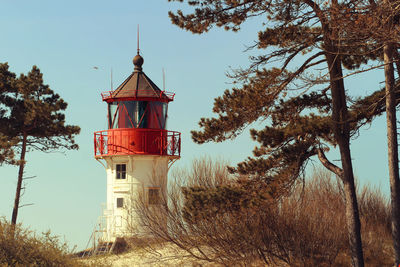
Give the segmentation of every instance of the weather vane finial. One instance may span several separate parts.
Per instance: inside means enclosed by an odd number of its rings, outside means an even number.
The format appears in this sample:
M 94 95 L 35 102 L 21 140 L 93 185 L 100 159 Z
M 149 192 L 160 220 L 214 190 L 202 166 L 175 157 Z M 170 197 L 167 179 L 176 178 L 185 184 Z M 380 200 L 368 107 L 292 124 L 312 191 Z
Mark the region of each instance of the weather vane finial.
M 139 23 L 137 26 L 137 54 L 138 56 L 140 52 L 139 45 Z
M 138 23 L 137 30 L 137 54 L 133 59 L 133 63 L 135 67 L 134 68 L 134 72 L 142 72 L 142 66 L 144 62 L 144 60 L 141 55 L 140 57 L 139 40 L 139 25 Z

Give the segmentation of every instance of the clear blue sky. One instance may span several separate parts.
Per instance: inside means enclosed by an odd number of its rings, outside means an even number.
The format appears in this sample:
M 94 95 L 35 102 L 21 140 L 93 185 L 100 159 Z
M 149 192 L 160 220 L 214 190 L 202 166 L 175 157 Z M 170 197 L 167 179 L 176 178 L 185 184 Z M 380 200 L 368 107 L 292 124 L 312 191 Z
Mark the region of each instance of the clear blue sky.
M 230 80 L 224 76 L 229 67 L 247 66 L 249 54 L 243 52 L 246 46 L 252 45 L 261 23 L 255 20 L 245 24 L 242 31 L 238 33 L 226 32 L 217 28 L 204 35 L 194 35 L 171 24 L 167 14 L 168 10 L 174 10 L 181 5 L 169 3 L 165 0 L 137 1 L 74 0 L 66 1 L 43 0 L 39 1 L 4 1 L 0 2 L 0 62 L 8 62 L 12 71 L 18 74 L 27 72 L 36 64 L 44 74 L 44 80 L 69 103 L 66 115 L 68 123 L 79 125 L 83 130 L 77 138 L 81 150 L 46 154 L 33 151 L 27 154 L 26 176 L 37 176 L 29 181 L 21 204 L 35 203 L 34 205 L 22 208 L 19 213 L 18 221 L 36 231 L 44 231 L 50 229 L 53 233 L 65 238 L 71 245 L 85 246 L 101 212 L 101 203 L 106 201 L 106 170 L 93 158 L 93 132 L 106 129 L 106 104 L 101 101 L 100 92 L 110 90 L 110 71 L 112 67 L 114 88 L 120 84 L 133 70 L 132 59 L 136 52 L 136 27 L 140 23 L 140 47 L 144 61 L 143 70 L 158 86 L 162 87 L 162 67 L 166 74 L 166 90 L 176 92 L 176 99 L 169 106 L 168 129 L 182 132 L 182 158 L 174 167 L 188 166 L 193 158 L 205 155 L 220 156 L 235 164 L 250 155 L 255 143 L 251 141 L 247 132 L 235 140 L 219 144 L 196 145 L 191 141 L 190 130 L 196 129 L 199 118 L 211 116 L 212 100 L 230 86 Z M 378 185 L 387 193 L 388 186 L 385 118 L 378 118 L 369 129 L 361 131 L 360 137 L 352 142 L 352 154 L 355 172 L 360 181 Z M 10 219 L 15 191 L 17 172 L 16 167 L 2 166 L 0 170 L 0 215 Z M 374 91 L 383 79 L 383 71 L 379 70 L 372 73 L 363 74 L 346 82 L 348 89 L 357 92 Z M 333 151 L 330 159 L 339 159 Z

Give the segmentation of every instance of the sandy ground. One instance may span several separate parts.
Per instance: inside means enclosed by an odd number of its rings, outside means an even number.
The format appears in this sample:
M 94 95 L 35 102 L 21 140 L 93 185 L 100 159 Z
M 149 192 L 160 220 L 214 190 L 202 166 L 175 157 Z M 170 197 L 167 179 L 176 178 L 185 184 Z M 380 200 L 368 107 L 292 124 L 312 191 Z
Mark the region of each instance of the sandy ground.
M 99 256 L 95 258 L 89 258 L 82 261 L 90 263 L 95 266 L 99 265 L 108 266 L 118 267 L 143 266 L 153 266 L 162 267 L 183 266 L 198 267 L 202 266 L 206 267 L 213 266 L 218 266 L 216 265 L 205 262 L 194 260 L 188 257 L 187 254 L 175 248 L 171 245 L 165 245 L 153 249 L 149 249 L 137 248 L 129 252 L 117 255 L 107 255 Z

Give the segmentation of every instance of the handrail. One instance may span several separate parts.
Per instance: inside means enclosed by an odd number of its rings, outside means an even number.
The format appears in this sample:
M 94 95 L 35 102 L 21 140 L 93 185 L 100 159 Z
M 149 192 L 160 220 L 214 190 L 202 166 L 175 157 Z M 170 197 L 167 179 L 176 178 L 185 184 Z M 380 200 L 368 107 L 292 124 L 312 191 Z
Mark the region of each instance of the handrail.
M 175 93 L 166 91 L 160 91 L 159 99 L 160 98 L 164 95 L 171 101 L 173 101 L 175 96 Z M 108 99 L 112 98 L 112 93 L 115 91 L 106 91 L 101 93 L 102 100 L 104 101 Z
M 100 131 L 94 133 L 94 153 L 95 157 L 99 157 L 117 155 L 130 155 L 134 154 L 149 155 L 176 156 L 180 157 L 181 145 L 181 134 L 180 132 L 157 129 L 122 128 L 120 129 L 112 129 Z
M 103 102 L 106 98 L 107 99 L 110 98 L 112 94 L 113 91 L 105 91 L 107 92 L 102 92 L 101 94 Z

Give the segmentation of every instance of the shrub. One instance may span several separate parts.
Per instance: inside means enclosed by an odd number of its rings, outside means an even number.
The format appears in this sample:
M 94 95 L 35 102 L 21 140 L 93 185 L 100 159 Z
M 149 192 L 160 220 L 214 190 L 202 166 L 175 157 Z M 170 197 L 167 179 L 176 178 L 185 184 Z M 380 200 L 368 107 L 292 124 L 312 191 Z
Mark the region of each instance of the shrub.
M 168 198 L 163 199 L 164 203 L 157 209 L 151 209 L 140 200 L 135 207 L 140 213 L 143 227 L 157 238 L 171 243 L 185 251 L 193 258 L 229 266 L 269 265 L 306 266 L 350 266 L 350 261 L 345 216 L 345 205 L 342 185 L 325 170 L 316 170 L 312 177 L 294 185 L 290 193 L 277 197 L 261 179 L 233 176 L 225 172 L 221 162 L 213 163 L 208 159 L 195 161 L 191 171 L 180 171 L 169 187 Z M 366 263 L 375 266 L 386 266 L 391 264 L 390 229 L 390 209 L 387 201 L 379 191 L 366 186 L 358 193 Z
M 57 236 L 52 235 L 48 232 L 38 235 L 31 231 L 23 228 L 19 225 L 13 226 L 3 218 L 0 218 L 0 266 L 25 266 L 38 266 L 42 267 L 53 266 L 85 266 L 68 255 L 68 248 L 66 243 L 62 243 Z

